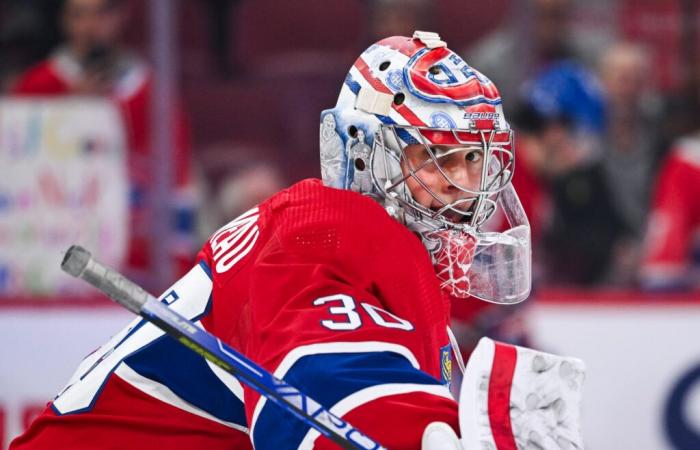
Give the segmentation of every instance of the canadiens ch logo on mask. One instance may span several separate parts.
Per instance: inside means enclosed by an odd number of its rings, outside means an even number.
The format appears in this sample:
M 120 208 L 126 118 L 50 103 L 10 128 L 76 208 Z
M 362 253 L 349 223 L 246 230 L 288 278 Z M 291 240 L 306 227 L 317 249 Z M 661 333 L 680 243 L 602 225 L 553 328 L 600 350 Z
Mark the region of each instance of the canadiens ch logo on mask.
M 460 56 L 445 48 L 438 48 L 432 49 L 424 48 L 412 56 L 404 68 L 404 83 L 411 93 L 426 101 L 438 103 L 455 103 L 460 106 L 470 106 L 480 104 L 497 105 L 501 104 L 501 98 L 494 84 L 485 76 L 471 67 Z

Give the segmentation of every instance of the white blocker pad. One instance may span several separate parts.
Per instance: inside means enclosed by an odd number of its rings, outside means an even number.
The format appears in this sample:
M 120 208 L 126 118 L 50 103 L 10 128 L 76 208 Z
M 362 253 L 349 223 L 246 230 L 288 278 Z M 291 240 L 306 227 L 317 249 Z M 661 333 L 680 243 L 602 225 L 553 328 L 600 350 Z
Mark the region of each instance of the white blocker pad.
M 483 337 L 469 359 L 460 392 L 459 420 L 464 450 L 528 450 L 532 449 L 553 450 L 565 450 L 584 449 L 580 429 L 580 410 L 582 387 L 585 376 L 585 365 L 580 359 L 555 355 L 493 341 Z

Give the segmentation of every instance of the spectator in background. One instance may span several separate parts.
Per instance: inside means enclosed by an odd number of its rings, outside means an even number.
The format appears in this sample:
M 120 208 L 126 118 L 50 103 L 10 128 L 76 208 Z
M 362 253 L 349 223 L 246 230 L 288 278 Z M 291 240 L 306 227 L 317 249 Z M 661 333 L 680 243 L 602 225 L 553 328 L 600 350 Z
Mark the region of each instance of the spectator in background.
M 568 118 L 575 132 L 582 138 L 589 139 L 601 134 L 604 128 L 604 99 L 599 80 L 594 72 L 574 60 L 562 60 L 550 64 L 539 72 L 532 78 L 523 83 L 521 97 L 545 116 L 552 117 Z
M 146 64 L 119 44 L 127 18 L 127 8 L 123 0 L 65 0 L 61 9 L 61 24 L 66 40 L 65 44 L 56 49 L 50 57 L 29 70 L 17 81 L 15 92 L 25 94 L 77 94 L 114 95 L 122 99 L 143 85 L 148 71 Z
M 588 66 L 593 58 L 594 51 L 591 44 L 591 36 L 580 37 L 572 33 L 572 19 L 573 6 L 571 0 L 534 0 L 530 2 L 520 2 L 526 7 L 522 11 L 517 8 L 519 2 L 514 2 L 511 18 L 506 24 L 464 51 L 468 63 L 476 67 L 497 85 L 504 100 L 504 107 L 507 113 L 515 110 L 522 84 L 553 63 L 568 60 L 577 61 Z
M 531 225 L 533 243 L 536 248 L 540 241 L 543 231 L 551 222 L 551 184 L 553 180 L 573 170 L 579 163 L 581 151 L 577 147 L 577 143 L 566 119 L 562 117 L 546 117 L 527 103 L 523 103 L 512 117 L 513 124 L 517 131 L 516 140 L 516 147 L 518 154 L 513 182 L 519 193 L 520 198 Z M 539 252 L 535 252 L 533 262 L 537 268 Z M 536 269 L 534 275 L 538 275 Z
M 600 74 L 605 93 L 605 131 L 603 136 L 601 161 L 612 204 L 629 233 L 617 242 L 614 250 L 613 265 L 609 274 L 610 281 L 616 284 L 630 285 L 634 283 L 641 255 L 641 243 L 647 219 L 650 192 L 660 153 L 660 103 L 648 86 L 650 67 L 649 57 L 641 47 L 632 43 L 620 42 L 610 47 L 601 57 Z
M 655 183 L 648 223 L 644 240 L 644 254 L 638 281 L 643 288 L 653 290 L 684 290 L 700 288 L 700 118 L 700 63 L 689 61 L 689 76 L 679 94 L 669 108 L 668 115 L 676 130 L 686 130 L 686 134 L 672 142 L 670 153 L 666 155 Z
M 524 172 L 534 175 L 535 183 L 531 185 L 546 192 L 546 217 L 535 217 L 536 229 L 541 227 L 541 243 L 535 257 L 541 268 L 542 281 L 554 284 L 593 285 L 610 282 L 608 276 L 614 263 L 616 245 L 629 231 L 611 199 L 611 189 L 603 168 L 601 140 L 605 128 L 603 92 L 594 74 L 575 62 L 564 61 L 551 65 L 525 86 L 524 103 L 515 119 L 521 132 L 519 151 Z M 517 174 L 514 184 L 519 182 Z
M 42 61 L 19 77 L 13 89 L 14 94 L 28 96 L 94 95 L 110 98 L 121 110 L 127 132 L 129 148 L 128 167 L 131 189 L 131 214 L 129 226 L 130 239 L 125 270 L 134 279 L 153 288 L 148 277 L 152 262 L 149 254 L 151 226 L 148 213 L 149 191 L 152 183 L 151 120 L 150 106 L 152 89 L 152 78 L 148 64 L 121 44 L 129 16 L 128 6 L 126 0 L 65 0 L 62 6 L 60 17 L 66 40 L 46 60 Z M 173 115 L 175 132 L 173 155 L 176 189 L 170 200 L 173 206 L 177 234 L 171 247 L 180 271 L 189 268 L 192 249 L 193 197 L 189 190 L 189 169 L 190 163 L 189 130 L 179 108 Z
M 237 217 L 280 190 L 284 188 L 285 182 L 278 169 L 273 165 L 264 161 L 256 161 L 243 168 L 239 172 L 230 174 L 225 178 L 217 195 L 217 204 L 222 220 L 218 223 Z
M 514 122 L 518 135 L 517 147 L 519 155 L 513 185 L 522 190 L 523 204 L 533 226 L 533 272 L 539 281 L 551 284 L 569 284 L 590 285 L 601 281 L 606 272 L 611 248 L 622 231 L 623 225 L 609 201 L 608 189 L 599 164 L 590 159 L 581 159 L 586 152 L 582 150 L 572 119 L 566 115 L 546 115 L 526 102 L 518 109 Z
M 551 181 L 551 199 L 552 207 L 551 222 L 543 234 L 543 248 L 545 255 L 545 279 L 550 283 L 590 286 L 614 283 L 610 276 L 614 263 L 618 243 L 628 238 L 631 233 L 612 201 L 611 188 L 599 160 L 574 167 L 571 171 L 555 176 Z
M 535 260 L 542 263 L 544 279 L 550 282 L 565 284 L 631 286 L 635 281 L 641 254 L 641 243 L 648 207 L 649 189 L 659 155 L 660 141 L 660 105 L 647 87 L 649 58 L 640 47 L 627 43 L 619 43 L 610 47 L 601 57 L 599 77 L 573 61 L 563 61 L 551 64 L 533 80 L 525 84 L 524 95 L 529 108 L 520 124 L 522 128 L 520 151 L 524 177 L 516 177 L 514 183 L 526 199 L 530 195 L 527 188 L 517 185 L 530 174 L 534 174 L 536 182 L 529 187 L 536 192 L 549 191 L 545 197 L 549 208 L 535 208 L 533 213 L 542 215 L 541 211 L 548 211 L 548 217 L 534 217 L 534 230 L 543 228 L 542 257 Z
M 198 234 L 201 241 L 205 240 L 218 228 L 221 223 L 225 223 L 239 216 L 262 201 L 285 187 L 286 181 L 276 165 L 264 159 L 257 159 L 251 155 L 247 162 L 241 164 L 236 168 L 229 167 L 219 180 L 212 180 L 210 176 L 198 184 L 203 189 L 201 193 L 201 212 L 198 227 Z

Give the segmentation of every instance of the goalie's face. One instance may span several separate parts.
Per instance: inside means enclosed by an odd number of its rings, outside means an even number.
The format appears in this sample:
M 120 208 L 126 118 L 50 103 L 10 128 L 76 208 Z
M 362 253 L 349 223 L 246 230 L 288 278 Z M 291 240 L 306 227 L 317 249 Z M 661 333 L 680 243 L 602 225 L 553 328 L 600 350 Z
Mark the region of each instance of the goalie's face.
M 512 132 L 508 129 L 501 130 L 491 129 L 482 130 L 446 129 L 400 125 L 381 125 L 375 136 L 370 166 L 377 191 L 389 202 L 399 203 L 408 226 L 416 225 L 414 231 L 436 231 L 440 229 L 477 229 L 495 212 L 497 195 L 509 185 L 514 161 L 512 149 Z
M 409 189 L 414 200 L 422 206 L 441 215 L 453 223 L 463 222 L 472 212 L 480 190 L 484 169 L 484 152 L 482 148 L 462 145 L 436 145 L 412 144 L 403 148 L 402 171 Z

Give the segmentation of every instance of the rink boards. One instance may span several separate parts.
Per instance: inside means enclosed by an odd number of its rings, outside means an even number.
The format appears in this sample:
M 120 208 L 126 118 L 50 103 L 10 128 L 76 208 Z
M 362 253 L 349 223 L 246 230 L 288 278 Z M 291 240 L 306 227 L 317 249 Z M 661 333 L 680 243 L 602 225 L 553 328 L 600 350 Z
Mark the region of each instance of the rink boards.
M 533 342 L 543 350 L 580 357 L 587 363 L 588 375 L 584 391 L 583 432 L 588 448 L 598 450 L 629 448 L 644 450 L 672 448 L 671 440 L 676 441 L 676 448 L 700 448 L 700 296 L 643 296 L 633 293 L 599 294 L 563 292 L 544 292 L 542 300 L 530 301 L 528 316 Z M 68 301 L 29 302 L 13 301 L 0 303 L 0 358 L 0 449 L 6 449 L 10 439 L 20 431 L 64 385 L 81 359 L 131 320 L 131 314 L 98 298 L 80 303 Z

